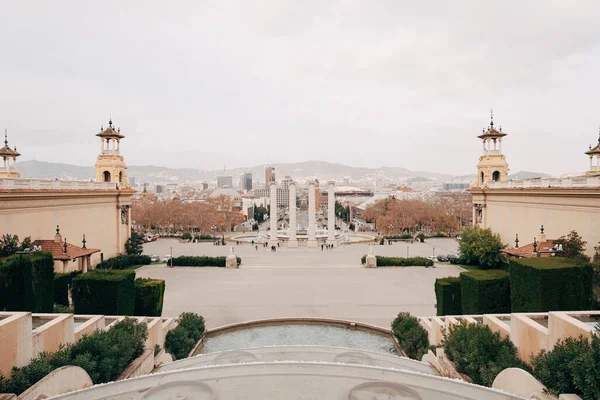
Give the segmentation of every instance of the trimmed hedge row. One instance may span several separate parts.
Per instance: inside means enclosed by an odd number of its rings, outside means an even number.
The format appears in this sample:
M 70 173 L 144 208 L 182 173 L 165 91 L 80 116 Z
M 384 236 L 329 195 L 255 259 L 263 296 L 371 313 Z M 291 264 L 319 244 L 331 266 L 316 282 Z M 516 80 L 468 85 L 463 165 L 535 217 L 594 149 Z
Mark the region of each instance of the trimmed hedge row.
M 72 294 L 74 306 L 74 313 L 79 314 L 127 315 L 133 315 L 135 308 L 135 271 L 105 270 L 94 270 L 75 277 L 72 281 Z
M 224 256 L 213 257 L 207 256 L 181 256 L 173 258 L 170 262 L 170 265 L 175 266 L 202 267 L 226 267 L 226 257 Z M 236 257 L 237 259 L 237 266 L 241 265 L 241 261 L 242 261 L 240 257 Z
M 378 267 L 393 266 L 424 266 L 426 267 L 433 266 L 433 261 L 423 257 L 412 257 L 406 258 L 398 257 L 394 257 L 376 256 L 377 264 Z M 361 263 L 364 264 L 366 263 L 366 255 L 361 258 Z
M 184 312 L 179 316 L 179 323 L 177 327 L 167 333 L 165 340 L 165 350 L 173 356 L 174 360 L 185 358 L 187 358 L 189 353 L 196 344 L 202 337 L 205 331 L 205 322 L 203 317 L 194 313 Z
M 461 303 L 462 313 L 467 314 L 511 313 L 510 292 L 510 287 L 509 272 L 501 270 L 476 270 L 474 271 L 464 272 L 460 274 L 461 297 Z
M 72 271 L 72 272 L 60 274 L 54 274 L 54 304 L 60 304 L 65 306 L 69 306 L 68 293 L 68 289 L 71 284 L 73 278 L 78 275 L 82 273 L 81 271 Z
M 37 253 L 33 254 L 19 254 L 0 260 L 0 310 L 15 311 L 25 311 L 51 313 L 53 309 L 54 299 L 54 263 L 50 254 L 46 253 Z
M 151 264 L 151 257 L 147 255 L 121 255 L 105 260 L 96 265 L 96 269 L 111 269 L 120 270 L 129 268 L 134 266 L 145 265 Z
M 514 259 L 509 260 L 512 312 L 534 312 L 586 310 L 591 308 L 592 300 L 593 267 L 588 264 L 578 264 L 576 260 L 557 257 L 550 258 Z
M 447 278 L 437 278 L 435 284 L 435 288 L 437 307 L 437 316 L 450 315 L 459 315 L 463 314 L 461 300 L 461 281 L 460 277 L 449 277 Z
M 165 280 L 147 279 L 139 278 L 135 280 L 135 306 L 134 315 L 139 316 L 161 316 L 162 314 L 165 288 Z

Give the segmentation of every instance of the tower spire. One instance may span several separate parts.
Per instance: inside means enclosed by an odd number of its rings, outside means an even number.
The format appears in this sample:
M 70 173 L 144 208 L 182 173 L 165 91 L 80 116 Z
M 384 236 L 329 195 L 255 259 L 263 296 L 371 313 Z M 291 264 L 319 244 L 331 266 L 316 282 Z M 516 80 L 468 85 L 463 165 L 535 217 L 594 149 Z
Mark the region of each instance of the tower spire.
M 7 130 L 5 127 L 5 140 L 4 142 L 6 147 L 8 147 L 7 134 Z
M 492 129 L 494 125 L 493 118 L 493 109 L 490 109 L 490 117 L 491 119 L 490 126 Z

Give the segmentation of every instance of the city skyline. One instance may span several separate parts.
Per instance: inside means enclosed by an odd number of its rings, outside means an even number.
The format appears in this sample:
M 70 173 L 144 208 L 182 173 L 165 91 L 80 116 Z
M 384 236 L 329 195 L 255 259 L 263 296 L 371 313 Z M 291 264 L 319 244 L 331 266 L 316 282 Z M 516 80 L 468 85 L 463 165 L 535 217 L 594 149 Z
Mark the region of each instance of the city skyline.
M 513 171 L 543 171 L 554 175 L 587 169 L 587 145 L 597 143 L 600 101 L 596 94 L 599 81 L 595 66 L 600 63 L 600 39 L 596 33 L 600 4 L 545 3 L 534 0 L 496 5 L 473 2 L 459 6 L 441 3 L 435 7 L 384 2 L 376 4 L 365 2 L 328 4 L 287 2 L 178 4 L 166 10 L 157 2 L 146 2 L 144 8 L 114 2 L 92 5 L 68 2 L 30 7 L 17 3 L 6 5 L 0 31 L 5 57 L 0 69 L 3 86 L 1 128 L 8 128 L 10 144 L 24 150 L 21 160 L 36 159 L 55 162 L 89 165 L 98 151 L 91 138 L 110 117 L 128 138 L 122 150 L 130 165 L 162 165 L 175 168 L 219 169 L 225 162 L 229 168 L 317 159 L 361 167 L 399 166 L 419 170 L 433 170 L 440 167 L 454 176 L 472 172 L 481 149 L 476 137 L 489 123 L 489 108 L 495 109 L 495 119 L 508 135 L 503 148 Z M 509 33 L 501 26 L 511 25 Z

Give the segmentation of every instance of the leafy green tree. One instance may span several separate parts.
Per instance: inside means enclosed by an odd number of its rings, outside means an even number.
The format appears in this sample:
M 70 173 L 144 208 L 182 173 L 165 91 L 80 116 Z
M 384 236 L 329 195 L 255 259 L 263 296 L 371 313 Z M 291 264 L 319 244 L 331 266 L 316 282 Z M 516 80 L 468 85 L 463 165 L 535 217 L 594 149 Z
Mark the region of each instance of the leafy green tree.
M 6 257 L 14 254 L 21 249 L 19 245 L 19 239 L 17 235 L 5 234 L 0 237 L 0 257 Z
M 31 249 L 32 247 L 32 241 L 30 236 L 26 236 L 28 237 L 25 237 L 20 246 L 20 250 L 23 251 L 27 249 Z
M 267 214 L 267 208 L 260 206 L 254 208 L 254 220 L 258 222 L 258 223 L 262 223 L 263 222 L 265 218 L 265 214 Z
M 142 234 L 132 230 L 130 238 L 128 238 L 125 244 L 125 250 L 128 255 L 140 255 L 143 251 L 142 245 L 144 241 L 144 237 Z
M 573 229 L 566 237 L 562 236 L 558 239 L 554 241 L 554 244 L 558 244 L 562 245 L 563 251 L 563 256 L 569 258 L 574 258 L 581 255 L 584 255 L 586 248 L 587 242 L 583 240 L 581 236 Z
M 484 229 L 477 226 L 464 229 L 459 240 L 459 248 L 461 255 L 461 262 L 470 265 L 480 265 L 482 269 L 492 269 L 501 267 L 505 262 L 501 254 L 501 250 L 505 247 L 499 235 L 492 232 L 491 229 Z

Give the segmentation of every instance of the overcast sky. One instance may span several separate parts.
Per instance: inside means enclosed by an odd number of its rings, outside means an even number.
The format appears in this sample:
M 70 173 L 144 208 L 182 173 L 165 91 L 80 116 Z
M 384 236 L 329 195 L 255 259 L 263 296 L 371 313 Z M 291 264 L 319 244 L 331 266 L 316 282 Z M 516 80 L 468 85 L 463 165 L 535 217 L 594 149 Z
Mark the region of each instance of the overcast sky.
M 494 108 L 495 122 L 508 134 L 503 145 L 512 172 L 527 170 L 557 174 L 586 170 L 589 164 L 584 152 L 597 142 L 600 119 L 600 1 L 551 0 L 453 1 L 298 1 L 59 1 L 5 1 L 0 9 L 0 128 L 8 128 L 10 146 L 16 144 L 23 158 L 92 166 L 101 144 L 94 134 L 109 121 L 109 112 L 125 136 L 121 149 L 129 165 L 147 164 L 204 169 L 311 160 L 321 160 L 359 166 L 395 166 L 455 174 L 474 173 L 482 145 L 476 137 L 489 122 L 489 109 Z

